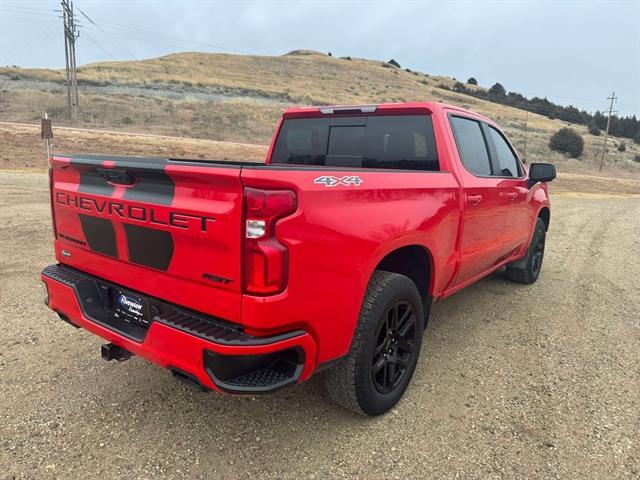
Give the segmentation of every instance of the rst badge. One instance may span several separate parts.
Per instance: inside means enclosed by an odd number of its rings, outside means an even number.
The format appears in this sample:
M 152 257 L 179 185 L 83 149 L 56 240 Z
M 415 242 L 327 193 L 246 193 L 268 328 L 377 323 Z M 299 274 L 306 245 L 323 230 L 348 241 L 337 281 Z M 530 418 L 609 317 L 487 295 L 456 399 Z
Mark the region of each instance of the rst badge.
M 331 176 L 322 176 L 314 179 L 314 184 L 318 184 L 323 185 L 327 187 L 333 187 L 341 185 L 346 186 L 360 186 L 364 181 L 358 176 L 345 176 L 341 177 Z

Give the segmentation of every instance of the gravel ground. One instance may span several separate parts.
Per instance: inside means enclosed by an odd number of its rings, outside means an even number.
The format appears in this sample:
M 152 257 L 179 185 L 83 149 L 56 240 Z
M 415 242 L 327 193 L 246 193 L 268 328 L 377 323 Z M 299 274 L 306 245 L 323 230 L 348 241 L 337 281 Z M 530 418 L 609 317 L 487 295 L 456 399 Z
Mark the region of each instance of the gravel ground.
M 359 418 L 326 402 L 319 379 L 269 396 L 238 398 L 198 393 L 172 379 L 169 373 L 138 358 L 119 364 L 103 362 L 99 354 L 100 339 L 63 323 L 42 304 L 43 292 L 38 276 L 40 269 L 53 262 L 46 174 L 0 173 L 0 282 L 0 322 L 0 478 L 212 478 L 319 478 L 350 477 L 373 478 L 553 478 L 612 478 L 640 476 L 640 283 L 640 198 L 631 196 L 561 195 L 555 196 L 545 264 L 538 283 L 527 287 L 506 282 L 499 272 L 435 306 L 416 374 L 404 400 L 391 413 L 376 419 Z

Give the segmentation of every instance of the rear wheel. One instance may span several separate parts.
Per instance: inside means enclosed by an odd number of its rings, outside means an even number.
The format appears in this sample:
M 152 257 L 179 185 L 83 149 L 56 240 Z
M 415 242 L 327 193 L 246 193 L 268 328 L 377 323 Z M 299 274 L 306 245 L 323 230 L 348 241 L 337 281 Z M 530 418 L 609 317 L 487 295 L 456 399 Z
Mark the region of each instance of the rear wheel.
M 338 404 L 357 413 L 374 416 L 384 413 L 390 409 L 399 401 L 407 387 L 415 369 L 420 350 L 424 325 L 423 306 L 417 287 L 408 277 L 391 272 L 375 271 L 368 287 L 350 350 L 346 358 L 337 366 L 326 372 L 326 381 L 329 394 Z
M 542 219 L 538 218 L 535 227 L 531 242 L 526 255 L 523 259 L 507 266 L 507 275 L 509 280 L 520 283 L 531 284 L 536 281 L 540 273 L 544 256 L 546 233 L 546 228 Z

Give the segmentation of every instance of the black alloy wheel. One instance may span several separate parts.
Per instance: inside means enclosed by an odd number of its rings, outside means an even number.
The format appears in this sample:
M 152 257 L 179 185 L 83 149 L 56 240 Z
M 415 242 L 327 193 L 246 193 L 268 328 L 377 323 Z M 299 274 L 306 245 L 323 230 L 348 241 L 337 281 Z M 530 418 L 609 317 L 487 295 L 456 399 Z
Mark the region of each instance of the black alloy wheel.
M 378 270 L 373 273 L 369 282 L 349 351 L 339 364 L 326 372 L 325 376 L 328 393 L 335 402 L 356 413 L 371 416 L 384 414 L 397 404 L 405 393 L 417 365 L 425 323 L 423 301 L 415 283 L 409 277 L 393 272 Z
M 531 242 L 528 247 L 526 256 L 517 261 L 507 265 L 507 276 L 509 280 L 520 283 L 529 284 L 536 282 L 541 271 L 544 256 L 546 236 L 546 226 L 542 219 L 538 217 L 532 237 Z
M 541 229 L 537 229 L 534 238 L 532 242 L 532 264 L 531 266 L 532 272 L 536 277 L 539 275 L 541 268 L 544 254 L 545 244 L 545 231 Z
M 377 391 L 383 394 L 389 393 L 397 388 L 411 363 L 414 352 L 416 329 L 416 316 L 411 304 L 405 301 L 399 301 L 394 304 L 385 312 L 378 328 L 376 345 L 373 353 L 371 374 L 373 382 Z

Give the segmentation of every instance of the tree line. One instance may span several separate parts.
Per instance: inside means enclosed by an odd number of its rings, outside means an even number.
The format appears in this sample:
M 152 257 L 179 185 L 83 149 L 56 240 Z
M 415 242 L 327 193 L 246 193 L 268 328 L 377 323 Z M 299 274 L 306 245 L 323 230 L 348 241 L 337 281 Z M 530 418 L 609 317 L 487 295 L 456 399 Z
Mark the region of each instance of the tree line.
M 607 122 L 607 117 L 604 113 L 597 111 L 593 114 L 570 105 L 562 106 L 550 101 L 546 98 L 536 97 L 528 98 L 517 92 L 507 92 L 503 85 L 496 83 L 488 90 L 483 89 L 471 88 L 460 82 L 456 82 L 453 88 L 454 91 L 493 102 L 517 108 L 556 119 L 575 124 L 585 125 L 591 128 L 595 127 L 600 130 L 605 130 Z M 632 138 L 640 133 L 640 122 L 635 116 L 619 117 L 615 114 L 611 118 L 609 133 L 614 136 Z M 477 85 L 477 80 L 472 77 L 466 82 L 471 85 Z M 440 87 L 450 89 L 445 85 L 440 85 Z

